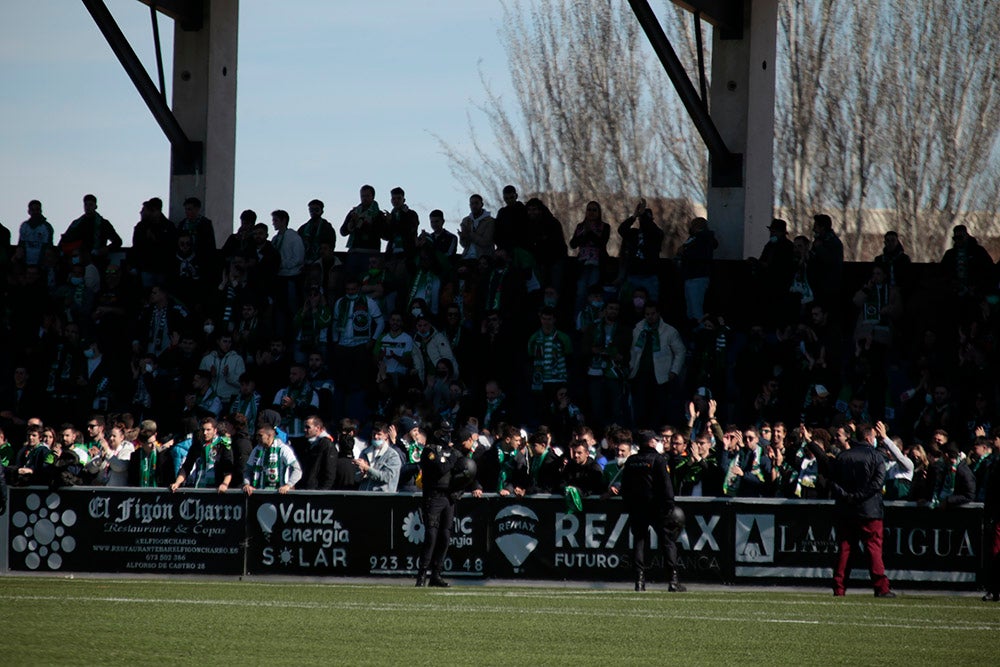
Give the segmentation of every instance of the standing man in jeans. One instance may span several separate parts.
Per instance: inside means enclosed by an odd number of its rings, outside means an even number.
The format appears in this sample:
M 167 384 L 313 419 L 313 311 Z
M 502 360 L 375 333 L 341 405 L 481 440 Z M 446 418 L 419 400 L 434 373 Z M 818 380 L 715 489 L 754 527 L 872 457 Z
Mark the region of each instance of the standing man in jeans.
M 859 427 L 858 432 L 862 439 L 831 461 L 820 447 L 812 441 L 811 434 L 803 424 L 800 429 L 809 449 L 815 456 L 821 472 L 830 480 L 831 495 L 835 500 L 835 522 L 838 544 L 837 558 L 834 565 L 833 590 L 835 596 L 845 596 L 848 567 L 852 547 L 862 541 L 869 560 L 870 576 L 876 598 L 896 598 L 885 572 L 883 557 L 883 525 L 884 509 L 882 490 L 885 474 L 885 459 L 875 448 L 876 440 L 875 428 L 866 424 Z
M 272 224 L 275 230 L 275 236 L 270 240 L 279 256 L 280 262 L 275 281 L 275 294 L 274 323 L 276 333 L 283 338 L 289 335 L 289 326 L 301 305 L 301 289 L 302 273 L 305 263 L 306 248 L 299 234 L 294 230 L 289 228 L 290 217 L 287 211 L 276 210 L 272 212 Z

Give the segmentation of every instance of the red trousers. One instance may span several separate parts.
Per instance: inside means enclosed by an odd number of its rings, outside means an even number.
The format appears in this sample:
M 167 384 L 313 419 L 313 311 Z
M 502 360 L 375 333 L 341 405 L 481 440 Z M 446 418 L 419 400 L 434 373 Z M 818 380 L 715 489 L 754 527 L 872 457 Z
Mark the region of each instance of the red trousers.
M 845 595 L 846 580 L 849 573 L 848 565 L 852 550 L 859 542 L 863 543 L 869 559 L 870 578 L 876 594 L 890 591 L 890 584 L 885 572 L 883 561 L 883 521 L 879 519 L 852 519 L 838 521 L 836 527 L 839 548 L 833 576 L 833 590 L 835 595 Z
M 986 524 L 984 539 L 984 545 L 987 551 L 985 580 L 987 592 L 995 595 L 1000 593 L 1000 521 Z

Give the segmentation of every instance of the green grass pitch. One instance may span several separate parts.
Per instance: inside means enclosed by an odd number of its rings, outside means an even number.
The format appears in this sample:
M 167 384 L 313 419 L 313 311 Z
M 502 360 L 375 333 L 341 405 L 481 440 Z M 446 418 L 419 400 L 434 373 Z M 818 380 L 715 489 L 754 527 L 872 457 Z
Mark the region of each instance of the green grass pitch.
M 620 585 L 608 588 L 551 588 L 496 585 L 456 585 L 449 589 L 416 589 L 402 581 L 366 584 L 152 579 L 135 580 L 0 577 L 0 611 L 5 665 L 103 664 L 292 665 L 746 665 L 1000 665 L 1000 604 L 987 604 L 972 596 L 912 593 L 893 600 L 874 600 L 869 589 L 855 588 L 838 600 L 824 591 L 798 592 L 693 587 L 688 593 L 670 594 L 658 589 L 640 595 Z

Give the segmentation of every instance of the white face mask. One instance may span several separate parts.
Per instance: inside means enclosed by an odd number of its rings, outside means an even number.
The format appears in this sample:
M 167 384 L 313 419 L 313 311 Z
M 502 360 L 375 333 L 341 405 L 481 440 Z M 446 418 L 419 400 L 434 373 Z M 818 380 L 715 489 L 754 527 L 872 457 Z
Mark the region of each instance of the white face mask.
M 153 366 L 150 364 L 146 364 L 144 367 L 145 372 L 148 373 L 152 373 L 153 371 Z
M 660 454 L 664 454 L 664 446 L 662 441 L 660 440 L 656 440 L 655 443 L 654 447 L 656 451 Z
M 373 444 L 376 449 L 381 449 L 387 444 L 387 440 L 377 439 L 373 440 Z
M 207 334 L 211 334 L 214 330 L 214 325 L 210 324 L 205 324 L 203 328 L 204 332 Z
M 620 456 L 616 458 L 616 463 L 618 466 L 622 466 L 625 462 L 627 458 L 628 457 L 622 456 Z

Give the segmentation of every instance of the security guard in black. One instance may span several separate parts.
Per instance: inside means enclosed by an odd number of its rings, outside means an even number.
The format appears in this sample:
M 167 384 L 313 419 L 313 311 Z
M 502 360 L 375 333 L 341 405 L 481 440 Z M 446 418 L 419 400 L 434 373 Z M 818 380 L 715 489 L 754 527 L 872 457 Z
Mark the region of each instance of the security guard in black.
M 674 493 L 666 458 L 657 452 L 655 447 L 658 436 L 651 431 L 643 430 L 638 435 L 639 452 L 626 459 L 622 474 L 621 494 L 629 515 L 630 530 L 633 538 L 633 561 L 636 579 L 635 587 L 637 591 L 645 590 L 646 548 L 650 526 L 656 531 L 663 557 L 666 577 L 669 583 L 668 590 L 672 592 L 686 590 L 677 580 L 677 549 L 676 542 L 682 527 L 676 519 Z
M 451 472 L 460 454 L 448 444 L 435 443 L 424 448 L 419 464 L 421 473 L 423 495 L 422 510 L 425 533 L 424 547 L 420 560 L 416 584 L 423 587 L 428 568 L 431 568 L 430 586 L 446 587 L 448 584 L 440 577 L 444 559 L 449 543 L 455 508 L 450 489 Z

